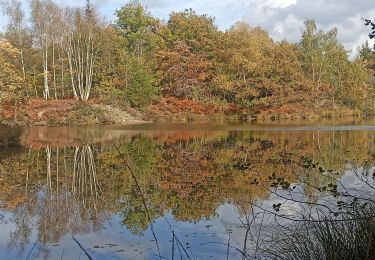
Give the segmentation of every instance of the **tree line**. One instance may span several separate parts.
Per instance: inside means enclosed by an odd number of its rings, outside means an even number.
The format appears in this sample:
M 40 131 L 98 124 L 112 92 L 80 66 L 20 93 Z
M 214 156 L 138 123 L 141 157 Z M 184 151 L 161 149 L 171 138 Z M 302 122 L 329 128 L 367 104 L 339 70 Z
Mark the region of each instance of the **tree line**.
M 198 14 L 191 9 L 171 13 L 168 21 L 162 21 L 154 16 L 136 0 L 132 0 L 116 11 L 116 20 L 112 23 L 105 22 L 89 0 L 80 8 L 63 7 L 51 0 L 29 0 L 30 14 L 26 14 L 20 0 L 1 0 L 2 12 L 9 18 L 4 32 L 0 34 L 0 102 L 7 103 L 27 102 L 36 99 L 75 99 L 83 101 L 92 100 L 118 106 L 130 106 L 140 109 L 147 109 L 152 105 L 163 104 L 163 100 L 188 100 L 200 104 L 212 104 L 226 111 L 257 113 L 269 110 L 288 111 L 306 107 L 317 109 L 347 108 L 356 109 L 368 114 L 375 112 L 375 79 L 371 72 L 375 64 L 375 55 L 367 42 L 361 47 L 355 60 L 349 59 L 349 53 L 337 39 L 338 30 L 334 28 L 326 32 L 319 30 L 313 20 L 305 20 L 300 42 L 274 41 L 264 29 L 239 22 L 226 31 L 219 30 L 213 17 Z

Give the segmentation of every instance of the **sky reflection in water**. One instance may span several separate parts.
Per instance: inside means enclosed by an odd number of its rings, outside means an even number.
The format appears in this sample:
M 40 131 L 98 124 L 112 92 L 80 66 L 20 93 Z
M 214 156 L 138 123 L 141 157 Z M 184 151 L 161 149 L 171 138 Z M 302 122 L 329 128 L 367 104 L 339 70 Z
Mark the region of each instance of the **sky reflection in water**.
M 327 181 L 317 173 L 303 167 L 303 157 L 309 158 L 326 169 L 335 171 L 337 180 L 342 179 L 349 189 L 361 189 L 363 183 L 356 181 L 353 171 L 374 170 L 375 132 L 373 121 L 329 122 L 316 125 L 278 125 L 274 123 L 265 125 L 227 124 L 144 125 L 120 127 L 69 128 L 63 127 L 56 128 L 0 129 L 0 184 L 2 188 L 0 192 L 0 258 L 5 259 L 25 259 L 29 254 L 29 259 L 71 259 L 86 258 L 85 253 L 74 240 L 79 242 L 94 259 L 159 259 L 158 250 L 163 259 L 181 258 L 216 259 L 241 259 L 243 252 L 254 250 L 256 239 L 251 238 L 245 224 L 257 213 L 263 222 L 251 226 L 252 231 L 261 228 L 267 233 L 276 225 L 273 214 L 265 214 L 265 210 L 273 212 L 273 205 L 283 200 L 273 192 L 270 178 L 273 174 L 295 185 L 300 194 L 296 198 L 306 201 L 320 201 L 326 194 L 317 192 L 303 185 L 304 180 L 319 185 Z M 280 214 L 296 215 L 303 208 L 303 204 L 291 203 Z M 133 175 L 127 168 L 124 159 L 130 165 Z

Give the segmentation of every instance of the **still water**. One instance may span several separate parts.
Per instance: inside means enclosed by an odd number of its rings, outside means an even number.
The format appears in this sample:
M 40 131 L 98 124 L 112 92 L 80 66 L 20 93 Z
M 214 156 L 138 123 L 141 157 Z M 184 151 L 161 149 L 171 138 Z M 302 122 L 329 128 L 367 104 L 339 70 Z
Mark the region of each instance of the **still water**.
M 151 124 L 127 126 L 75 128 L 64 127 L 0 128 L 0 259 L 235 259 L 266 258 L 265 247 L 277 225 L 291 225 L 291 220 L 310 210 L 319 202 L 329 204 L 330 194 L 319 188 L 333 179 L 347 190 L 355 192 L 364 190 L 367 184 L 356 177 L 366 172 L 374 172 L 375 152 L 375 120 L 348 119 L 341 121 L 324 121 L 313 124 L 223 124 L 205 123 L 183 124 Z

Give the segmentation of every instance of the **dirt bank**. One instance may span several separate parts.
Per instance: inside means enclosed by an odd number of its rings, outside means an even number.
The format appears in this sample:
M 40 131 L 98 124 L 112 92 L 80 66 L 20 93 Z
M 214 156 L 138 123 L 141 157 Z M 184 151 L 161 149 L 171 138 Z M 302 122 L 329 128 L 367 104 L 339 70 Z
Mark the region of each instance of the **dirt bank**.
M 141 113 L 134 109 L 130 108 L 123 109 L 108 105 L 99 104 L 94 101 L 84 102 L 73 100 L 51 100 L 47 101 L 43 100 L 31 100 L 16 106 L 2 106 L 0 112 L 0 121 L 5 124 L 11 125 L 46 126 L 60 126 L 95 125 L 126 124 L 141 123 L 145 122 L 144 117 Z

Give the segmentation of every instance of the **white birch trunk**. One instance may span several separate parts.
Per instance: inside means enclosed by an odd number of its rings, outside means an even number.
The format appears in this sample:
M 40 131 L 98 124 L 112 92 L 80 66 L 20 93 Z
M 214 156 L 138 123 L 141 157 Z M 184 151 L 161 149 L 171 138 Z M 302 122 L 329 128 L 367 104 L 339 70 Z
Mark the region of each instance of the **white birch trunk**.
M 48 81 L 48 37 L 46 32 L 45 41 L 44 59 L 44 97 L 46 100 L 50 98 L 49 88 Z
M 68 24 L 69 33 L 67 36 L 67 54 L 71 81 L 71 85 L 75 98 L 86 102 L 89 99 L 93 82 L 93 77 L 95 62 L 94 32 L 90 21 L 82 20 L 84 21 L 75 21 L 75 24 Z

